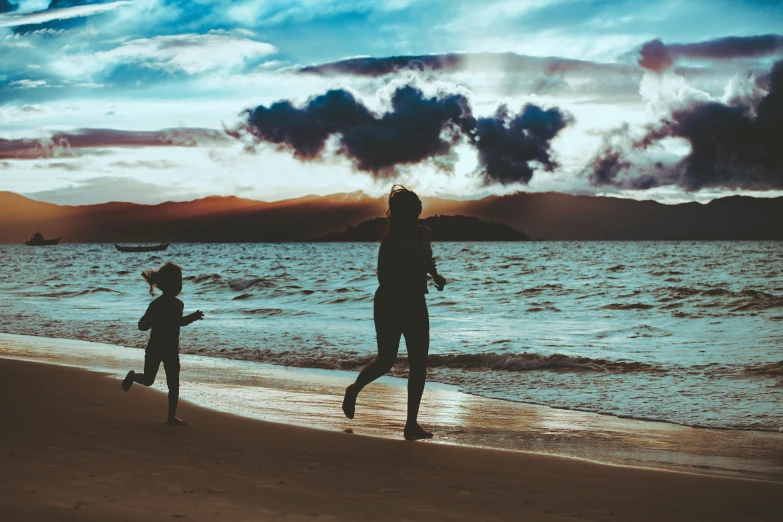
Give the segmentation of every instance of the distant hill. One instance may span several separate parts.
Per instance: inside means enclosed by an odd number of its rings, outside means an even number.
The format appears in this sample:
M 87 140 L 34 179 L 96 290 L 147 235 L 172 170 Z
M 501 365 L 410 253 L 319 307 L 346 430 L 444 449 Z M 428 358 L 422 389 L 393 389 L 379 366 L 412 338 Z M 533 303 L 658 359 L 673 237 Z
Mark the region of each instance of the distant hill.
M 478 218 L 459 215 L 452 216 L 444 215 L 438 215 L 419 220 L 419 224 L 430 227 L 434 241 L 529 241 L 528 236 L 508 225 L 502 223 L 485 221 Z M 375 218 L 364 222 L 356 226 L 350 226 L 341 232 L 334 232 L 315 239 L 313 241 L 326 242 L 371 242 L 381 240 L 387 223 L 387 218 Z
M 63 237 L 62 242 L 226 242 L 305 241 L 341 231 L 383 214 L 385 209 L 381 198 L 368 196 L 362 192 L 307 197 L 271 202 L 217 196 L 186 202 L 169 202 L 157 205 L 112 202 L 98 205 L 64 206 L 40 202 L 9 192 L 0 192 L 0 243 L 21 243 L 39 228 L 46 237 Z M 557 193 L 521 193 L 463 201 L 423 197 L 424 218 L 436 215 L 463 215 L 506 224 L 532 237 L 553 240 L 783 239 L 783 197 L 761 198 L 734 196 L 714 200 L 707 204 L 687 203 L 674 205 L 609 197 L 579 196 Z

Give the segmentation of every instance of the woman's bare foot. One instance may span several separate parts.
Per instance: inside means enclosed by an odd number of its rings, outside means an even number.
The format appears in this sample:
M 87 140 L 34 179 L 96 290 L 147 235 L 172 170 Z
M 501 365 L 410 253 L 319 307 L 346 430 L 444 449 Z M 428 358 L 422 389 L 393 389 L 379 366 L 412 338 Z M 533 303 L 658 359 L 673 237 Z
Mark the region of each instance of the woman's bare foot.
M 174 425 L 182 426 L 186 425 L 186 423 L 178 418 L 176 417 L 172 417 L 167 420 L 167 424 Z
M 122 386 L 123 391 L 126 392 L 130 389 L 134 381 L 135 371 L 132 370 L 128 372 L 128 373 L 122 382 L 121 386 Z
M 433 437 L 433 433 L 428 431 L 424 429 L 417 423 L 413 424 L 415 425 L 410 426 L 406 424 L 404 431 L 404 438 L 407 440 L 412 440 L 429 439 Z
M 342 406 L 345 416 L 349 419 L 353 419 L 355 414 L 355 405 L 358 394 L 355 390 L 357 385 L 353 384 L 346 388 L 345 394 Z

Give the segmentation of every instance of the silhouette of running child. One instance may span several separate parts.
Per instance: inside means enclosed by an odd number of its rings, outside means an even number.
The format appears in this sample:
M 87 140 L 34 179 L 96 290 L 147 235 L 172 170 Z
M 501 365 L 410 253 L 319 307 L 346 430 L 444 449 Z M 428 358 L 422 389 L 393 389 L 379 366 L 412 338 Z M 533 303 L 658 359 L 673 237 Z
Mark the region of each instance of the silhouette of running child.
M 179 266 L 169 262 L 158 270 L 147 270 L 141 274 L 150 286 L 150 295 L 155 295 L 154 288 L 159 288 L 163 294 L 151 302 L 138 324 L 139 329 L 143 331 L 151 330 L 150 337 L 146 350 L 143 373 L 137 373 L 133 370 L 129 371 L 122 383 L 122 388 L 126 393 L 134 382 L 148 387 L 153 384 L 161 363 L 163 363 L 168 387 L 168 424 L 185 425 L 183 421 L 176 417 L 176 413 L 179 395 L 179 376 L 180 372 L 179 349 L 179 338 L 180 328 L 203 318 L 204 314 L 200 310 L 183 317 L 184 304 L 176 296 L 182 291 L 182 272 Z
M 354 417 L 357 397 L 363 388 L 389 371 L 395 363 L 398 353 L 401 335 L 405 338 L 409 364 L 407 421 L 404 430 L 404 437 L 408 440 L 432 438 L 433 434 L 420 426 L 417 419 L 426 379 L 426 368 L 429 346 L 429 318 L 425 298 L 427 291 L 427 274 L 432 275 L 436 288 L 441 291 L 447 282 L 437 271 L 431 245 L 431 233 L 429 228 L 418 225 L 418 218 L 422 211 L 421 201 L 415 193 L 400 185 L 394 185 L 389 195 L 388 222 L 388 231 L 382 240 L 379 251 L 377 272 L 379 283 L 374 300 L 374 316 L 378 354 L 375 360 L 361 371 L 355 382 L 346 389 L 343 404 L 343 411 L 350 420 Z

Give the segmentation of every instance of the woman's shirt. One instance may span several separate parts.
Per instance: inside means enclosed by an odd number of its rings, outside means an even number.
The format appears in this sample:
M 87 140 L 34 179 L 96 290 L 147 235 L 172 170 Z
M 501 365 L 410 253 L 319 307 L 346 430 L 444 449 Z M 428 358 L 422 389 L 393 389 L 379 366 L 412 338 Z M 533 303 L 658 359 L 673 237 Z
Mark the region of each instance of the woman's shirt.
M 139 322 L 139 329 L 145 331 L 151 329 L 147 350 L 161 352 L 178 352 L 180 327 L 183 323 L 183 313 L 184 305 L 178 298 L 164 294 L 151 302 L 146 312 Z
M 387 292 L 399 295 L 419 295 L 428 293 L 427 286 L 427 275 L 432 265 L 431 233 L 429 228 L 422 226 L 417 226 L 417 236 L 411 237 L 401 236 L 391 233 L 386 234 L 382 240 L 378 258 L 378 277 L 380 288 Z

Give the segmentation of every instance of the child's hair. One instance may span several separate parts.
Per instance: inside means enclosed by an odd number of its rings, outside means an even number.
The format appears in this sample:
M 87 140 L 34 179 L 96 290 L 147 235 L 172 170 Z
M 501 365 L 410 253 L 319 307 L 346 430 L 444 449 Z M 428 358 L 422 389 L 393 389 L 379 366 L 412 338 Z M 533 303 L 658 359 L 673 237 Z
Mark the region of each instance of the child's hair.
M 396 219 L 406 215 L 410 217 L 414 216 L 418 217 L 422 211 L 422 203 L 416 193 L 408 189 L 403 184 L 394 184 L 388 196 L 388 209 L 386 213 L 388 219 L 385 233 L 394 231 Z
M 154 297 L 154 286 L 164 291 L 168 288 L 172 288 L 172 285 L 181 284 L 182 272 L 181 268 L 177 265 L 169 261 L 157 270 L 146 270 L 141 274 L 150 286 L 149 293 Z

